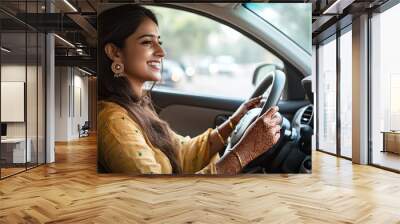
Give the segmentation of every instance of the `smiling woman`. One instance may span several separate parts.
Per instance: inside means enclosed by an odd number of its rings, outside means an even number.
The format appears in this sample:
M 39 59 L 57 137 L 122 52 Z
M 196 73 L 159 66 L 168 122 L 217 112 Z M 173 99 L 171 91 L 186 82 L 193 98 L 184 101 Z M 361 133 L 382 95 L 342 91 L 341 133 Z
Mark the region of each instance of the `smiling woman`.
M 161 45 L 158 22 L 152 11 L 136 4 L 128 4 L 104 11 L 98 16 L 99 44 L 98 82 L 99 86 L 98 99 L 100 100 L 98 114 L 98 163 L 100 171 L 138 174 L 235 174 L 240 172 L 244 166 L 274 145 L 280 137 L 280 127 L 281 117 L 276 115 L 277 107 L 272 107 L 265 113 L 260 115 L 248 129 L 243 138 L 223 159 L 219 159 L 219 155 L 223 150 L 228 137 L 242 117 L 250 110 L 259 106 L 262 98 L 256 97 L 244 102 L 231 117 L 215 129 L 209 128 L 201 134 L 193 138 L 180 136 L 173 131 L 166 122 L 158 117 L 151 100 L 150 90 L 143 88 L 145 82 L 153 82 L 153 85 L 161 79 L 162 62 L 166 54 Z

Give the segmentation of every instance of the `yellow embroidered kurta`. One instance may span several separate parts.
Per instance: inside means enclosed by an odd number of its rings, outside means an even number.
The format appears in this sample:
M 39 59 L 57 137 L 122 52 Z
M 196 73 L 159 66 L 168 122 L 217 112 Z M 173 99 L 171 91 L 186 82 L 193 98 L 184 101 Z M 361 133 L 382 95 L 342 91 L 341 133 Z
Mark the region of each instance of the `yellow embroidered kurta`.
M 172 167 L 168 158 L 162 151 L 151 144 L 141 127 L 130 117 L 125 109 L 117 104 L 112 102 L 100 101 L 98 105 L 99 106 L 98 113 L 98 161 L 106 171 L 114 173 L 145 174 L 172 174 Z M 212 130 L 210 127 L 203 133 L 193 138 L 180 136 L 174 132 L 172 133 L 174 144 L 178 151 L 178 159 L 185 174 L 216 174 L 216 163 L 219 159 L 218 153 L 210 156 L 209 145 L 209 137 Z

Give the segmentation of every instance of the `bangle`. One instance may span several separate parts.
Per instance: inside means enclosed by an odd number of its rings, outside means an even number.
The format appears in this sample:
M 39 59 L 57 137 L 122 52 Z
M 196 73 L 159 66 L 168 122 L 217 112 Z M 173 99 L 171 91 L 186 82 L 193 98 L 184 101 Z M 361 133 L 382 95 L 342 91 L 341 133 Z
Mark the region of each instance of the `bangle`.
M 243 166 L 244 168 L 243 163 L 239 155 L 236 151 L 232 151 L 232 152 L 236 157 L 238 160 L 242 170 Z
M 215 128 L 215 129 L 220 140 L 223 145 L 225 145 L 226 144 L 223 138 L 219 132 L 218 127 Z
M 231 127 L 232 131 L 234 128 L 234 126 L 231 120 L 231 119 L 230 117 L 228 121 L 230 122 L 228 122 L 230 127 Z

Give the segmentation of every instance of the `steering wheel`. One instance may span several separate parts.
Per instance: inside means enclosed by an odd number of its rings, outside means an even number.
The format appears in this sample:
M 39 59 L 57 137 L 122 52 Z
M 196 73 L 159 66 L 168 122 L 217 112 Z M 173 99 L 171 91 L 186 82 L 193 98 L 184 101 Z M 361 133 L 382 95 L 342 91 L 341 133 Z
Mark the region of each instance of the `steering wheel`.
M 255 108 L 248 111 L 241 119 L 236 126 L 230 137 L 230 140 L 228 144 L 222 157 L 223 158 L 232 151 L 234 147 L 239 141 L 249 126 L 260 116 L 266 112 L 269 108 L 278 104 L 284 88 L 286 80 L 286 76 L 284 72 L 280 70 L 275 69 L 267 75 L 260 83 L 249 99 L 265 94 L 270 87 L 270 93 L 265 103 L 262 108 Z

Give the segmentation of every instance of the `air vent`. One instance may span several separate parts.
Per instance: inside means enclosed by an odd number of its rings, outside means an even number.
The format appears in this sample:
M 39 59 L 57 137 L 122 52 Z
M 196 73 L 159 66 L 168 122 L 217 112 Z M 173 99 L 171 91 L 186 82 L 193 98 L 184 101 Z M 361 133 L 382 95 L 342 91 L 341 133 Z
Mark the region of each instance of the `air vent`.
M 314 107 L 310 106 L 306 108 L 303 113 L 301 119 L 301 124 L 309 124 L 312 118 L 313 114 L 313 108 Z

